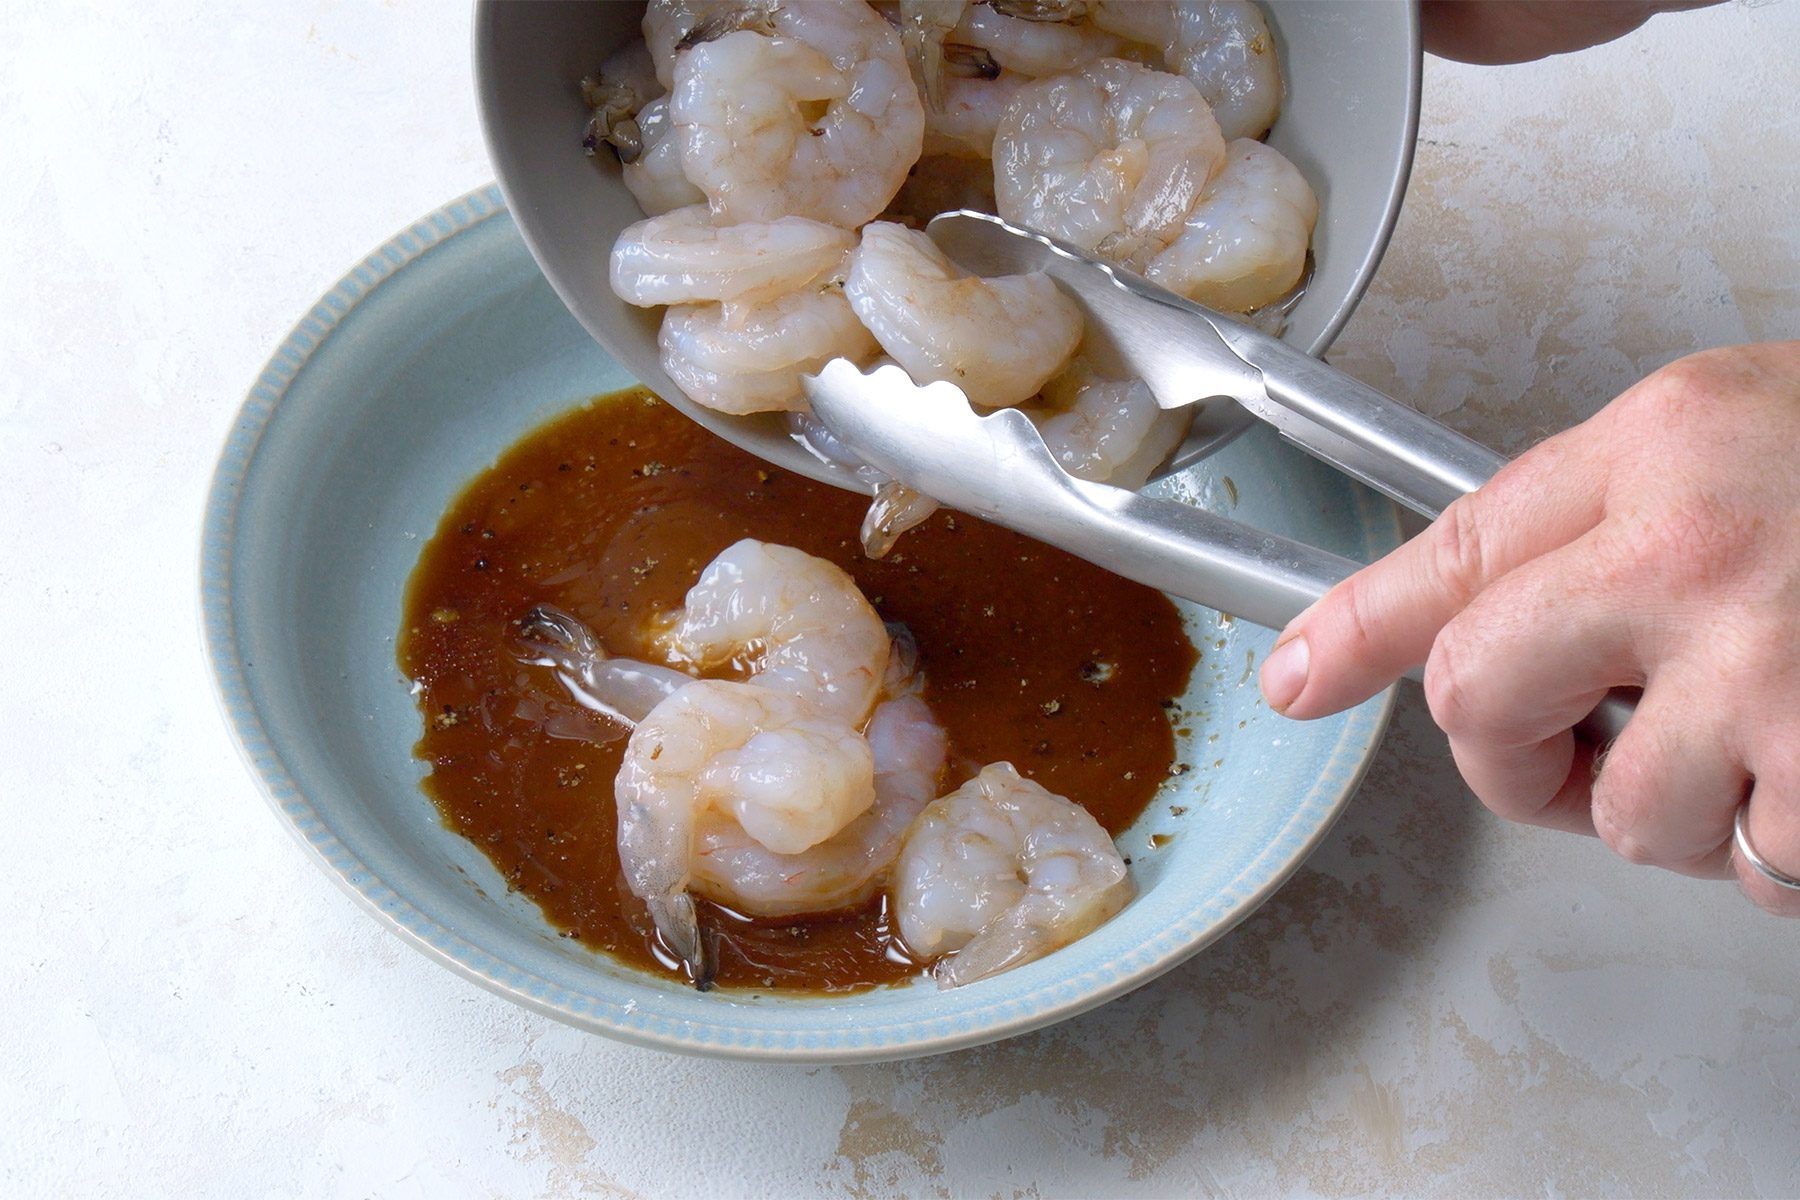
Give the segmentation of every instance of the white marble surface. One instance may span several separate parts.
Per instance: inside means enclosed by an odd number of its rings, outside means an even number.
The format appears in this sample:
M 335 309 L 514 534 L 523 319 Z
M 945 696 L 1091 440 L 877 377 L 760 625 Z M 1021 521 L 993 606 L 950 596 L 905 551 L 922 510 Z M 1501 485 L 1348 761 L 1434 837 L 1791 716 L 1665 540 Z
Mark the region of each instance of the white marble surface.
M 1760 917 L 1730 889 L 1629 869 L 1589 842 L 1501 825 L 1465 797 L 1415 696 L 1408 699 L 1368 784 L 1312 864 L 1263 911 L 1207 954 L 1128 998 L 1048 1032 L 943 1059 L 853 1069 L 790 1069 L 665 1058 L 557 1027 L 455 979 L 378 929 L 303 858 L 256 794 L 217 717 L 195 635 L 196 526 L 209 466 L 242 394 L 278 337 L 340 270 L 414 216 L 488 178 L 468 85 L 465 7 L 308 1 L 269 6 L 167 3 L 0 7 L 0 313 L 0 458 L 10 511 L 0 525 L 0 624 L 9 634 L 0 705 L 0 804 L 8 822 L 0 1056 L 0 1193 L 17 1196 L 891 1195 L 1800 1194 L 1800 925 Z M 1388 264 L 1336 353 L 1340 363 L 1510 450 L 1594 407 L 1643 372 L 1691 348 L 1800 331 L 1800 2 L 1663 17 L 1628 41 L 1574 58 L 1497 71 L 1430 64 L 1418 171 Z

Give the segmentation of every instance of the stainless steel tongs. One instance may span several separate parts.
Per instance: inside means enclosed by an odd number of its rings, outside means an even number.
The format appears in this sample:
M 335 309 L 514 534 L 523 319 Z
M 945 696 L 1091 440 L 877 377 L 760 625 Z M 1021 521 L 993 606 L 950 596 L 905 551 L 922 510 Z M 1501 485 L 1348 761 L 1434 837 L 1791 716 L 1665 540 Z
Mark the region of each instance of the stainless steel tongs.
M 865 371 L 838 359 L 803 381 L 815 414 L 871 467 L 948 505 L 1069 551 L 1123 576 L 1277 630 L 1361 564 L 1199 508 L 1075 478 L 1062 471 L 1028 417 L 1013 409 L 978 416 L 961 391 L 945 382 L 919 387 L 896 365 Z M 927 232 L 953 260 L 981 275 L 1047 272 L 1085 312 L 1091 349 L 1098 346 L 1112 371 L 1145 380 L 1161 407 L 1240 405 L 1300 448 L 1424 515 L 1435 517 L 1457 497 L 1480 487 L 1506 459 L 1345 374 L 1253 328 L 1216 314 L 1058 241 L 981 213 L 957 212 L 934 218 Z M 1595 741 L 1614 737 L 1630 714 L 1630 699 L 1616 693 L 1582 724 L 1582 733 Z

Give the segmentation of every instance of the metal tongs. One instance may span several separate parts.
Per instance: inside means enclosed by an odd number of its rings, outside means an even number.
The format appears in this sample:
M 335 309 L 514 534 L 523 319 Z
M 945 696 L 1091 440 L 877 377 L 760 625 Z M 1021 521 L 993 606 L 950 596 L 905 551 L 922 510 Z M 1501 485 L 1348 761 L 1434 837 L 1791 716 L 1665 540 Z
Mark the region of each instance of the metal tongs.
M 953 384 L 916 385 L 900 367 L 884 365 L 867 372 L 840 358 L 803 381 L 815 415 L 869 465 L 944 504 L 1069 551 L 1117 574 L 1276 630 L 1362 564 L 1203 509 L 1073 477 L 1061 469 L 1028 417 L 1010 408 L 979 416 Z M 1194 304 L 1128 271 L 1094 260 L 1076 248 L 987 214 L 964 211 L 937 216 L 927 231 L 950 258 L 979 275 L 1045 272 L 1083 309 L 1090 339 L 1119 372 L 1145 380 L 1161 408 L 1236 404 L 1302 449 L 1420 514 L 1436 518 L 1455 498 L 1482 486 L 1507 459 L 1276 338 Z M 1615 691 L 1577 729 L 1588 740 L 1603 742 L 1615 737 L 1632 710 L 1630 694 Z

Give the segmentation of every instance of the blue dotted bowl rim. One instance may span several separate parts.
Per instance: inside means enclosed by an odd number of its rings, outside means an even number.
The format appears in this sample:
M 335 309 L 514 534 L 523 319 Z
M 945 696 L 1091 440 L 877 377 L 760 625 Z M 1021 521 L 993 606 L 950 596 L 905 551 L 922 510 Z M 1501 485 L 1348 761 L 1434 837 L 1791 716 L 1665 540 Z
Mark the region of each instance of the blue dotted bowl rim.
M 297 322 L 258 375 L 228 435 L 207 495 L 201 548 L 200 591 L 203 640 L 224 717 L 264 796 L 320 868 L 381 923 L 428 957 L 506 999 L 577 1027 L 645 1047 L 690 1054 L 814 1063 L 878 1061 L 926 1055 L 995 1041 L 1072 1017 L 1128 992 L 1177 966 L 1237 925 L 1280 887 L 1325 837 L 1367 771 L 1394 708 L 1394 688 L 1349 713 L 1319 775 L 1297 803 L 1287 828 L 1243 868 L 1233 882 L 1150 939 L 1096 965 L 946 1017 L 871 1018 L 848 1030 L 772 1029 L 662 1016 L 638 1004 L 571 989 L 507 961 L 429 916 L 377 875 L 341 841 L 293 779 L 253 700 L 237 646 L 232 580 L 240 495 L 273 414 L 320 346 L 383 282 L 444 243 L 508 210 L 499 188 L 491 183 L 452 201 L 412 224 L 358 263 Z M 1393 522 L 1391 505 L 1364 505 L 1365 515 Z M 748 1016 L 757 1009 L 730 1005 L 724 1011 Z

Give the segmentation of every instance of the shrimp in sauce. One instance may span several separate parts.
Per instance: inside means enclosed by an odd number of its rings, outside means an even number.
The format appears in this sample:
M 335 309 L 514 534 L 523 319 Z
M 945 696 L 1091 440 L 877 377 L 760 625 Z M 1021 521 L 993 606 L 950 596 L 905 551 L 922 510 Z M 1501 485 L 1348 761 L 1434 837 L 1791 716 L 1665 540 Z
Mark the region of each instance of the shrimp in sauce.
M 809 701 L 769 688 L 722 680 L 699 680 L 680 688 L 646 714 L 630 736 L 614 786 L 618 815 L 618 851 L 627 886 L 645 903 L 660 935 L 703 987 L 711 980 L 691 891 L 699 821 L 708 811 L 733 821 L 749 837 L 776 854 L 797 854 L 827 840 L 875 803 L 874 765 L 868 741 L 851 727 L 821 713 Z
M 672 661 L 706 671 L 735 663 L 749 667 L 751 684 L 799 697 L 849 727 L 866 722 L 888 673 L 892 645 L 888 630 L 848 574 L 834 564 L 794 548 L 746 538 L 732 545 L 710 562 L 687 594 L 684 607 L 667 619 L 655 639 Z
M 987 765 L 975 778 L 927 807 L 914 824 L 899 855 L 892 889 L 901 937 L 914 955 L 937 962 L 933 974 L 942 988 L 960 986 L 1036 960 L 1090 932 L 1119 912 L 1136 894 L 1128 869 L 1108 834 L 1086 810 L 1022 776 L 1009 762 Z

